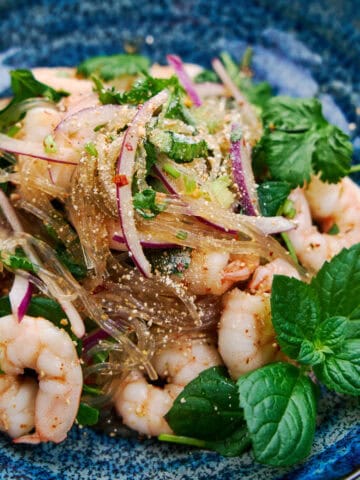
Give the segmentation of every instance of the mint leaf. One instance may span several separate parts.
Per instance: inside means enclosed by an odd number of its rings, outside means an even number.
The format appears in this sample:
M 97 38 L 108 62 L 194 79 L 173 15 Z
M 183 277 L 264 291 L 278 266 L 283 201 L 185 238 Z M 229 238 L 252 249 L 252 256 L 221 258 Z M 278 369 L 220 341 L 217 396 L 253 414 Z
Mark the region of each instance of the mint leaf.
M 165 417 L 170 426 L 177 435 L 192 437 L 205 440 L 219 440 L 227 438 L 231 435 L 243 425 L 243 414 L 239 406 L 238 395 L 236 384 L 227 376 L 226 371 L 223 367 L 213 367 L 204 371 L 190 383 L 186 385 L 184 389 L 176 399 L 172 407 Z
M 360 348 L 360 336 L 353 338 L 349 335 L 341 344 L 334 347 L 332 355 L 326 355 L 324 362 L 314 366 L 314 371 L 318 379 L 326 385 L 330 389 L 340 393 L 351 395 L 360 395 L 360 358 L 359 354 Z
M 291 191 L 291 186 L 286 182 L 272 181 L 268 181 L 263 183 L 258 186 L 257 191 L 260 207 L 262 215 L 267 216 L 276 216 L 280 208 L 284 203 L 288 197 Z
M 292 358 L 297 359 L 300 351 L 303 340 L 313 341 L 314 336 L 320 317 L 320 308 L 316 293 L 310 286 L 296 279 L 280 275 L 275 275 L 272 286 L 271 302 L 272 320 L 277 336 L 277 340 L 283 351 Z
M 315 365 L 324 361 L 324 353 L 316 349 L 315 345 L 310 341 L 305 339 L 301 342 L 300 349 L 297 359 L 301 364 L 306 365 Z
M 148 58 L 137 54 L 116 54 L 118 55 L 100 56 L 92 57 L 82 62 L 77 68 L 77 72 L 85 77 L 88 77 L 95 74 L 104 80 L 109 81 L 117 77 L 124 75 L 136 75 L 140 73 L 147 72 L 151 63 Z
M 341 316 L 360 319 L 360 244 L 357 244 L 348 249 L 344 249 L 329 262 L 325 263 L 311 283 L 312 288 L 316 290 L 323 318 L 330 316 Z
M 246 426 L 242 426 L 227 438 L 220 440 L 200 440 L 196 438 L 167 434 L 162 434 L 157 438 L 161 441 L 165 441 L 178 444 L 194 446 L 200 448 L 215 451 L 221 455 L 227 457 L 232 457 L 241 455 L 250 445 L 250 440 Z
M 85 426 L 90 426 L 94 425 L 98 422 L 99 418 L 99 413 L 100 413 L 98 409 L 90 406 L 85 403 L 81 402 L 79 406 L 79 408 L 76 419 L 79 424 Z
M 342 343 L 345 338 L 347 333 L 347 329 L 349 321 L 346 317 L 336 316 L 325 319 L 317 328 L 315 332 L 315 341 L 330 348 Z
M 136 211 L 144 218 L 149 219 L 153 218 L 161 212 L 166 208 L 166 204 L 161 204 L 156 202 L 156 194 L 155 190 L 149 188 L 137 193 L 133 196 L 133 204 Z
M 273 98 L 266 103 L 262 117 L 265 129 L 264 134 L 255 150 L 255 163 L 260 166 L 265 161 L 274 180 L 288 181 L 293 187 L 303 185 L 304 181 L 309 181 L 313 174 L 319 173 L 321 180 L 333 183 L 337 182 L 349 172 L 353 147 L 348 136 L 335 126 L 329 124 L 322 115 L 321 103 L 316 99 L 296 99 L 282 96 Z
M 286 363 L 278 362 L 261 368 L 241 377 L 238 381 L 240 404 L 243 408 L 245 418 L 249 431 L 256 460 L 267 465 L 278 466 L 287 466 L 292 465 L 306 458 L 310 452 L 315 430 L 316 408 L 316 398 L 313 384 L 309 378 L 301 375 L 300 370 L 294 366 Z

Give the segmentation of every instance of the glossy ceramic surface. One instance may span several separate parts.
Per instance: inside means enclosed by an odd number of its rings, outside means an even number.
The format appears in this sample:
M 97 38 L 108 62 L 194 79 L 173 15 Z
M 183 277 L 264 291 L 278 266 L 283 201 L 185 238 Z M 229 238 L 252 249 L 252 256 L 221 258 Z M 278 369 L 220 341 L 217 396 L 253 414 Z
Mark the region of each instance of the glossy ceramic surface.
M 266 79 L 281 93 L 299 96 L 319 96 L 329 119 L 351 135 L 355 146 L 355 158 L 359 160 L 360 90 L 359 60 L 360 56 L 360 0 L 287 1 L 283 0 L 229 1 L 202 0 L 120 1 L 26 0 L 0 0 L 0 89 L 5 95 L 8 84 L 8 70 L 12 67 L 29 67 L 37 65 L 75 65 L 84 58 L 96 54 L 116 53 L 124 48 L 136 48 L 159 62 L 164 62 L 165 54 L 171 52 L 179 54 L 186 60 L 208 65 L 212 57 L 225 49 L 238 60 L 248 44 L 254 45 L 254 67 L 257 79 Z M 134 439 L 111 438 L 87 429 L 73 429 L 67 441 L 60 445 L 22 446 L 12 446 L 7 438 L 0 437 L 0 478 L 9 480 L 22 479 L 54 480 L 149 479 L 167 480 L 206 479 L 338 479 L 356 469 L 360 462 L 360 447 L 359 404 L 356 400 L 322 392 L 319 407 L 319 425 L 311 456 L 307 461 L 292 469 L 274 469 L 254 464 L 250 453 L 235 459 L 225 459 L 216 454 Z

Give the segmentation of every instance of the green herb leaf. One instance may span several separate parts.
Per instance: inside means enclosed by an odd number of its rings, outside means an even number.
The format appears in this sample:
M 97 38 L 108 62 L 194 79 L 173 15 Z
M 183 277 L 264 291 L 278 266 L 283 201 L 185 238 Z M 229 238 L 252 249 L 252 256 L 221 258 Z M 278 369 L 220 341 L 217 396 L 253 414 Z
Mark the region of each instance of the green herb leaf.
M 9 268 L 13 270 L 19 269 L 35 273 L 38 271 L 38 267 L 31 262 L 26 256 L 22 249 L 17 248 L 14 254 L 8 252 L 0 251 L 0 262 Z
M 82 279 L 86 277 L 87 273 L 87 269 L 85 263 L 80 263 L 76 260 L 73 257 L 61 243 L 56 248 L 56 255 L 58 259 L 69 271 L 77 280 Z
M 147 176 L 150 173 L 151 169 L 156 163 L 157 159 L 157 155 L 155 146 L 150 142 L 145 140 L 144 144 L 144 148 L 146 153 L 146 172 Z
M 274 466 L 285 466 L 292 465 L 306 458 L 310 452 L 315 430 L 316 408 L 316 398 L 313 384 L 309 378 L 301 375 L 300 370 L 291 364 L 279 362 L 261 368 L 241 377 L 238 381 L 240 403 L 243 408 L 253 447 L 255 457 L 259 462 Z
M 86 143 L 84 148 L 87 153 L 92 156 L 96 157 L 98 156 L 98 152 L 94 143 L 92 142 Z
M 296 279 L 280 275 L 275 275 L 272 286 L 271 302 L 272 322 L 276 332 L 278 341 L 283 351 L 292 358 L 297 359 L 304 339 L 312 342 L 320 317 L 320 307 L 316 294 L 310 286 Z
M 90 406 L 85 403 L 81 402 L 79 406 L 79 408 L 76 419 L 79 424 L 85 426 L 90 426 L 94 425 L 98 422 L 99 418 L 99 413 L 100 413 L 98 409 Z
M 194 438 L 167 434 L 162 434 L 157 438 L 161 441 L 165 441 L 185 445 L 193 446 L 204 449 L 215 451 L 221 455 L 227 457 L 232 457 L 241 455 L 250 445 L 250 439 L 246 427 L 242 426 L 227 438 L 220 440 L 202 440 Z
M 213 367 L 204 371 L 190 383 L 186 385 L 184 389 L 176 399 L 172 407 L 165 417 L 173 431 L 178 435 L 192 437 L 208 441 L 224 439 L 230 436 L 243 425 L 243 414 L 239 406 L 238 395 L 236 385 L 232 380 L 227 377 L 226 370 L 222 367 Z
M 11 85 L 14 97 L 12 103 L 15 101 L 18 103 L 29 98 L 43 97 L 56 103 L 63 97 L 69 96 L 69 93 L 62 90 L 56 90 L 49 86 L 35 79 L 34 76 L 30 70 L 20 69 L 10 71 Z
M 360 319 L 360 244 L 357 244 L 348 249 L 344 249 L 329 262 L 325 263 L 316 276 L 312 280 L 311 285 L 317 292 L 323 319 L 330 316 L 343 316 L 352 319 Z
M 56 90 L 49 86 L 35 79 L 35 78 L 30 70 L 17 69 L 10 71 L 11 82 L 11 86 L 13 93 L 13 97 L 9 104 L 5 108 L 0 111 L 0 131 L 8 133 L 14 134 L 13 126 L 24 116 L 24 112 L 19 111 L 16 105 L 23 101 L 31 98 L 42 97 L 54 102 L 58 102 L 62 97 L 70 95 L 69 93 L 61 90 Z
M 204 69 L 199 73 L 195 76 L 194 81 L 196 83 L 201 83 L 208 82 L 217 83 L 220 81 L 219 78 L 215 72 L 211 70 L 208 70 Z
M 185 93 L 184 89 L 180 84 L 178 78 L 174 76 L 168 79 L 161 79 L 152 77 L 147 75 L 135 81 L 131 89 L 125 92 L 119 92 L 114 87 L 106 89 L 99 78 L 94 75 L 92 77 L 101 103 L 106 104 L 128 104 L 137 105 L 142 104 L 161 91 L 165 89 L 169 89 L 170 96 L 165 113 L 165 117 L 179 119 L 188 124 L 193 125 L 194 121 L 189 111 L 184 105 L 183 100 Z
M 136 74 L 147 72 L 151 63 L 148 58 L 137 54 L 116 54 L 118 55 L 102 56 L 98 56 L 87 59 L 78 66 L 77 72 L 85 77 L 88 77 L 94 74 L 106 81 L 109 81 L 123 75 L 138 75 Z
M 251 103 L 261 108 L 264 107 L 272 96 L 272 90 L 270 84 L 263 82 L 256 84 L 253 83 L 251 78 L 243 73 L 240 68 L 232 59 L 230 55 L 223 51 L 220 56 L 226 70 L 230 77 L 249 101 Z
M 291 186 L 286 182 L 272 181 L 268 181 L 259 185 L 257 189 L 261 213 L 265 216 L 276 216 L 278 213 L 280 208 L 284 203 L 289 195 L 291 191 Z
M 191 251 L 187 248 L 174 248 L 163 251 L 157 251 L 155 250 L 147 252 L 147 257 L 151 264 L 154 273 L 158 272 L 167 275 L 179 275 L 183 274 L 185 270 L 189 268 L 191 261 L 191 257 L 190 253 Z
M 136 193 L 133 197 L 133 204 L 136 211 L 143 217 L 147 219 L 150 219 L 155 217 L 166 208 L 166 204 L 156 203 L 156 191 L 150 188 Z
M 360 347 L 360 243 L 348 249 L 344 249 L 329 262 L 325 263 L 309 286 L 297 280 L 281 276 L 274 276 L 271 300 L 273 324 L 276 332 L 278 341 L 284 352 L 301 363 L 314 366 L 314 371 L 318 378 L 329 388 L 341 393 L 353 395 L 360 395 L 360 358 L 358 354 Z
M 313 174 L 319 173 L 321 180 L 332 183 L 336 183 L 349 172 L 351 163 L 352 147 L 349 137 L 336 127 L 328 123 L 323 116 L 320 102 L 316 99 L 296 99 L 282 96 L 273 98 L 267 102 L 262 116 L 265 131 L 255 152 L 255 156 L 260 156 L 266 163 L 274 180 L 288 181 L 292 186 L 302 185 L 305 181 L 309 181 Z M 259 159 L 255 159 L 255 163 L 261 163 Z

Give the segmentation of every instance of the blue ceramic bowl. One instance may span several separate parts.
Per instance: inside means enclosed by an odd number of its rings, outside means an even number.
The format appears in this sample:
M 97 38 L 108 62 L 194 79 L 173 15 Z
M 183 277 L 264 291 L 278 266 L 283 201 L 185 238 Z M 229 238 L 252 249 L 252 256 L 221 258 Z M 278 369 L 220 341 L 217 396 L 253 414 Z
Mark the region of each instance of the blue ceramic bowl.
M 359 160 L 360 88 L 359 62 L 360 54 L 360 0 L 291 0 L 235 0 L 166 0 L 137 2 L 133 0 L 0 0 L 0 91 L 6 92 L 8 81 L 7 71 L 12 67 L 75 65 L 88 56 L 115 53 L 130 45 L 162 63 L 167 52 L 180 54 L 184 59 L 208 66 L 212 57 L 224 49 L 239 59 L 248 44 L 254 46 L 254 67 L 258 80 L 267 79 L 278 92 L 298 96 L 318 96 L 323 102 L 324 111 L 330 120 L 352 135 L 355 148 L 355 157 Z M 189 479 L 337 479 L 355 470 L 360 465 L 360 446 L 359 405 L 356 400 L 323 392 L 319 408 L 319 424 L 311 455 L 306 461 L 291 469 L 276 469 L 254 464 L 251 454 L 245 454 L 241 458 L 225 459 L 216 454 L 134 439 L 112 438 L 89 429 L 73 428 L 67 440 L 62 445 L 12 446 L 7 438 L 0 436 L 0 478 L 9 480 L 132 479 L 182 480 Z

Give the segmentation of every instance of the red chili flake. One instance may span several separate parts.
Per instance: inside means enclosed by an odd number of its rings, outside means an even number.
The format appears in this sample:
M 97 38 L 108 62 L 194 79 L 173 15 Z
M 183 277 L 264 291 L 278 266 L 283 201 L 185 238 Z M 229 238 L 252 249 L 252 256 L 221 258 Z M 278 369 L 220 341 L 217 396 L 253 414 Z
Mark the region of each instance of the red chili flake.
M 131 144 L 129 143 L 127 143 L 126 142 L 125 147 L 128 151 L 133 151 L 133 148 Z
M 116 174 L 113 179 L 113 181 L 117 186 L 121 187 L 129 184 L 129 182 L 127 176 L 123 174 Z

